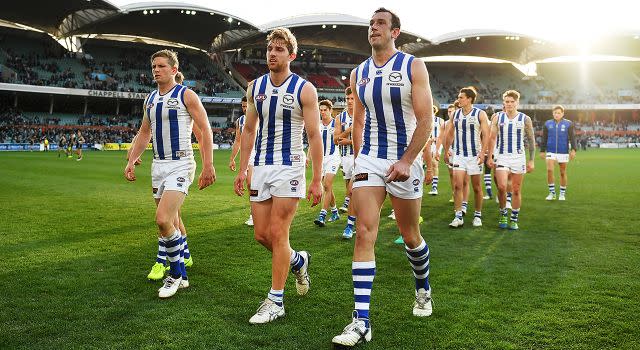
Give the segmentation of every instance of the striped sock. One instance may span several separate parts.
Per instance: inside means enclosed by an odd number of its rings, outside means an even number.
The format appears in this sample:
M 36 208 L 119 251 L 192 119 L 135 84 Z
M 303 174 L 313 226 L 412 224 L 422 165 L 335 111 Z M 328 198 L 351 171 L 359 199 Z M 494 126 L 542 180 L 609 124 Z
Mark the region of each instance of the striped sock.
M 439 179 L 439 177 L 438 176 L 434 176 L 432 180 L 432 190 L 437 190 Z
M 512 192 L 507 192 L 507 199 L 506 197 L 507 202 L 511 202 L 512 200 Z
M 468 202 L 464 201 L 463 201 L 461 206 L 462 210 L 462 212 L 466 212 L 468 208 Z
M 335 207 L 331 208 L 332 215 L 333 214 L 337 214 L 338 212 L 338 208 L 334 206 Z
M 347 219 L 347 226 L 351 226 L 353 228 L 355 225 L 356 217 L 354 216 L 348 216 Z
M 428 292 L 430 288 L 428 277 L 429 275 L 429 262 L 430 254 L 429 249 L 425 241 L 423 239 L 418 247 L 411 249 L 405 245 L 406 254 L 411 265 L 415 279 L 415 285 L 416 291 L 423 287 Z
M 518 209 L 512 209 L 511 214 L 511 221 L 516 222 L 518 222 L 519 211 L 519 207 Z
M 357 313 L 357 317 L 365 322 L 365 326 L 369 329 L 369 310 L 371 293 L 373 282 L 375 275 L 375 261 L 359 262 L 354 261 L 352 264 L 352 275 L 354 290 L 355 310 Z
M 343 205 L 344 208 L 345 206 L 345 208 L 349 206 L 350 201 L 350 197 L 345 197 Z
M 167 257 L 167 252 L 165 243 L 163 239 L 164 238 L 159 237 L 158 240 L 158 250 L 156 262 L 161 264 L 166 265 Z
M 181 250 L 180 248 L 179 262 L 180 270 L 182 278 L 185 280 L 187 279 L 187 275 L 186 268 L 184 261 L 184 251 L 185 243 L 184 236 L 180 236 L 180 244 Z
M 278 306 L 282 307 L 283 305 L 283 299 L 284 291 L 282 290 L 278 290 L 270 289 L 269 293 L 268 294 L 268 299 L 272 301 Z
M 491 174 L 485 174 L 484 176 L 484 180 L 485 188 L 487 195 L 491 197 L 492 195 L 492 179 Z
M 474 211 L 474 218 L 476 217 L 481 218 L 481 211 Z
M 290 262 L 291 270 L 294 271 L 298 271 L 303 267 L 305 260 L 297 251 L 293 250 L 292 251 L 290 258 Z
M 500 211 L 500 215 L 503 216 L 508 216 L 508 212 L 507 208 L 501 208 Z
M 560 186 L 560 193 L 561 195 L 565 195 L 566 191 L 566 186 Z
M 555 185 L 556 184 L 552 183 L 548 185 L 549 190 L 549 194 L 550 193 L 555 195 Z
M 455 214 L 456 217 L 460 219 L 463 219 L 463 216 L 462 211 L 456 211 Z
M 327 214 L 327 210 L 323 209 L 320 212 L 319 217 L 323 218 L 323 219 L 325 218 Z
M 171 236 L 164 238 L 164 242 L 166 247 L 168 260 L 170 265 L 170 275 L 175 278 L 179 278 L 182 274 L 180 266 L 181 239 L 180 230 L 176 230 Z
M 182 235 L 182 238 L 184 242 L 184 257 L 185 259 L 189 259 L 190 257 L 190 253 L 187 242 L 187 237 L 186 235 Z

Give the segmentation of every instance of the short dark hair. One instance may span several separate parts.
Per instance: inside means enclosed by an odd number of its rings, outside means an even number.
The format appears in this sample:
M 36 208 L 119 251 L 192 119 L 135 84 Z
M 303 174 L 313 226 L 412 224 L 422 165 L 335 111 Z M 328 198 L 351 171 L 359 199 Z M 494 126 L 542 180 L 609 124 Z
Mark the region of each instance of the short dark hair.
M 353 92 L 351 86 L 347 86 L 345 90 L 345 95 L 347 96 L 352 94 Z
M 394 12 L 383 7 L 381 7 L 374 11 L 374 14 L 384 12 L 386 12 L 390 14 L 392 19 L 391 24 L 392 29 L 396 28 L 400 29 L 401 28 L 401 24 L 399 16 L 395 13 Z
M 241 102 L 247 102 L 247 97 L 245 96 L 243 96 L 241 100 Z
M 464 93 L 467 97 L 472 99 L 472 103 L 474 103 L 477 96 L 477 92 L 475 88 L 472 86 L 462 88 L 459 92 L 462 93 Z
M 556 110 L 560 110 L 563 114 L 564 112 L 565 111 L 563 106 L 561 105 L 557 105 L 553 107 L 552 112 Z
M 333 103 L 330 100 L 326 99 L 319 102 L 320 107 L 321 106 L 323 106 L 323 105 L 330 109 L 334 108 L 333 107 Z

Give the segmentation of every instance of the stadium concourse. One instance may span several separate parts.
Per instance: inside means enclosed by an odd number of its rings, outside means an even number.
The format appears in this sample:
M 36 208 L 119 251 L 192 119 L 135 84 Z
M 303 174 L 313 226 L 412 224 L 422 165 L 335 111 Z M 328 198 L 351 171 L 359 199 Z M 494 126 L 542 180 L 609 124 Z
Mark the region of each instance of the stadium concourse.
M 13 219 L 6 225 L 12 256 L 0 265 L 16 286 L 0 304 L 10 310 L 0 324 L 20 337 L 0 333 L 0 343 L 13 347 L 171 347 L 242 348 L 289 348 L 324 347 L 344 320 L 335 316 L 350 300 L 337 300 L 336 291 L 348 294 L 351 281 L 337 288 L 319 283 L 306 301 L 323 315 L 306 322 L 299 311 L 270 331 L 245 327 L 246 294 L 255 297 L 254 282 L 267 283 L 244 265 L 265 269 L 243 222 L 249 213 L 246 204 L 230 194 L 233 173 L 226 168 L 248 83 L 268 72 L 264 62 L 266 33 L 277 27 L 287 27 L 298 37 L 299 52 L 290 69 L 316 86 L 320 100 L 332 100 L 334 116 L 346 109 L 345 91 L 352 70 L 372 53 L 366 38 L 369 20 L 343 14 L 302 15 L 258 25 L 243 19 L 242 15 L 181 2 L 151 2 L 117 6 L 105 0 L 71 0 L 60 3 L 27 0 L 7 2 L 0 14 L 0 151 L 68 151 L 77 147 L 96 152 L 85 153 L 82 170 L 55 158 L 57 153 L 0 152 L 4 178 L 15 179 L 16 187 L 0 193 L 0 202 Z M 555 105 L 564 105 L 565 118 L 573 122 L 578 150 L 603 148 L 577 157 L 582 167 L 572 168 L 568 207 L 544 202 L 547 188 L 544 159 L 536 159 L 536 174 L 527 175 L 522 236 L 497 236 L 490 229 L 460 234 L 445 230 L 451 213 L 449 179 L 441 174 L 441 195 L 424 205 L 433 254 L 435 312 L 427 332 L 420 321 L 398 321 L 396 311 L 378 310 L 379 348 L 430 348 L 421 341 L 436 333 L 433 348 L 592 348 L 636 348 L 640 344 L 632 320 L 624 319 L 607 329 L 609 319 L 619 314 L 632 319 L 640 310 L 636 303 L 625 304 L 637 290 L 637 238 L 600 217 L 634 228 L 638 218 L 616 216 L 634 209 L 625 207 L 639 180 L 635 173 L 638 151 L 610 149 L 640 148 L 640 38 L 632 33 L 614 34 L 592 47 L 596 55 L 635 58 L 578 62 L 558 58 L 577 54 L 578 47 L 558 44 L 522 33 L 494 30 L 466 29 L 430 38 L 404 31 L 395 43 L 398 48 L 423 60 L 428 70 L 433 99 L 443 120 L 462 87 L 474 86 L 479 93 L 474 105 L 491 115 L 503 109 L 503 93 L 511 88 L 520 92 L 519 110 L 531 117 L 538 147 Z M 120 177 L 125 151 L 129 147 L 141 124 L 144 98 L 157 87 L 151 73 L 150 55 L 166 47 L 178 53 L 185 84 L 200 97 L 213 133 L 218 183 L 205 191 L 192 191 L 183 217 L 190 222 L 190 241 L 200 273 L 187 295 L 160 305 L 146 294 L 142 272 L 127 270 L 122 266 L 145 265 L 151 227 L 122 221 L 123 217 L 150 221 L 153 215 L 147 179 L 128 187 Z M 316 212 L 302 204 L 291 231 L 314 250 L 314 262 L 326 281 L 338 280 L 338 270 L 349 272 L 352 249 L 341 241 L 327 239 L 312 225 Z M 398 232 L 389 219 L 381 224 L 381 267 L 400 256 L 392 241 Z M 401 282 L 402 270 L 394 265 L 377 290 L 386 304 L 403 308 L 402 297 L 382 286 Z M 168 320 L 154 312 L 179 305 L 185 314 Z M 53 323 L 69 314 L 68 324 L 59 326 L 76 336 L 59 335 Z M 185 325 L 185 334 L 174 335 L 167 322 Z M 558 289 L 546 300 L 547 278 Z M 340 178 L 335 197 L 342 200 L 346 194 Z M 167 23 L 188 23 L 189 30 L 178 31 Z M 82 136 L 84 143 L 70 143 L 73 134 Z M 140 167 L 151 167 L 148 151 Z M 50 309 L 42 305 L 49 297 L 55 305 Z M 610 240 L 598 235 L 602 232 L 616 236 Z M 114 341 L 122 329 L 130 334 Z M 487 223 L 496 215 L 488 208 Z M 609 183 L 614 176 L 621 189 Z M 83 235 L 94 228 L 95 237 Z M 32 248 L 37 254 L 24 259 Z M 37 319 L 41 309 L 46 321 Z M 595 209 L 590 201 L 602 201 Z M 424 331 L 417 338 L 413 329 Z M 396 321 L 405 328 L 394 329 Z M 384 216 L 391 210 L 385 203 Z

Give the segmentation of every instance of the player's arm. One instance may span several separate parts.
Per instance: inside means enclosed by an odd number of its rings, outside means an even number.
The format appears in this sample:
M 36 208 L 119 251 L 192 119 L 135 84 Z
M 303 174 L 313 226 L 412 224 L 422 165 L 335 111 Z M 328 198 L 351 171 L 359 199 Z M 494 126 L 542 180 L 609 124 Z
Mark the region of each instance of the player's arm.
M 245 115 L 245 122 L 243 130 L 240 136 L 240 169 L 234 181 L 234 190 L 237 195 L 242 196 L 244 192 L 244 185 L 247 175 L 249 163 L 249 158 L 256 136 L 256 132 L 258 121 L 258 114 L 253 97 L 252 92 L 255 80 L 248 83 L 246 96 L 247 98 L 247 107 Z
M 535 144 L 535 139 L 533 126 L 531 118 L 529 116 L 525 116 L 525 128 L 524 132 L 527 145 L 527 150 L 529 158 L 527 165 L 527 172 L 531 172 L 534 168 Z
M 342 124 L 340 120 L 340 114 L 339 114 L 335 116 L 334 121 L 334 125 L 335 125 L 333 138 L 334 140 L 334 144 L 339 145 L 342 138 Z
M 236 166 L 235 159 L 237 155 L 240 150 L 240 143 L 241 139 L 240 126 L 237 118 L 235 125 L 235 135 L 229 162 L 229 167 L 232 171 L 236 171 Z
M 481 129 L 481 151 L 478 155 L 478 164 L 483 164 L 486 152 L 488 151 L 490 130 L 489 123 L 487 115 L 485 111 L 481 110 L 480 113 L 479 118 Z
M 448 152 L 448 148 L 444 148 L 444 143 L 447 133 L 447 126 L 451 123 L 444 122 L 442 123 L 441 124 L 441 131 L 437 139 L 436 140 L 436 154 L 434 155 L 434 159 L 439 162 L 440 158 L 438 150 L 442 147 L 445 151 L 447 154 Z
M 568 138 L 571 146 L 569 156 L 570 156 L 570 160 L 574 160 L 576 152 L 577 149 L 576 144 L 577 146 L 575 135 L 574 123 L 571 123 L 568 129 Z
M 453 142 L 455 126 L 453 125 L 454 121 L 450 119 L 449 123 L 446 123 L 444 132 L 441 135 L 443 139 L 444 159 L 445 163 L 449 164 L 452 162 L 449 158 L 449 151 Z
M 545 122 L 545 124 L 543 126 L 543 133 L 541 142 L 539 146 L 540 146 L 541 154 L 540 152 L 541 158 L 545 159 L 546 157 L 546 147 L 548 139 L 548 129 Z
M 312 199 L 312 206 L 319 204 L 322 197 L 321 175 L 323 158 L 322 142 L 320 134 L 320 118 L 317 93 L 316 89 L 312 84 L 308 83 L 302 87 L 300 101 L 302 109 L 305 131 L 306 131 L 309 148 L 308 152 L 311 159 L 313 176 L 308 191 L 307 199 Z
M 358 156 L 362 145 L 363 137 L 364 124 L 365 114 L 364 105 L 360 100 L 360 96 L 357 92 L 357 88 L 356 73 L 357 67 L 351 71 L 350 82 L 351 88 L 355 96 L 354 101 L 353 119 L 352 130 L 352 137 L 354 152 L 354 160 Z
M 127 165 L 125 169 L 125 178 L 130 181 L 136 181 L 135 172 L 136 160 L 140 157 L 142 153 L 146 148 L 151 139 L 151 132 L 150 123 L 149 119 L 146 114 L 146 107 L 145 112 L 142 121 L 142 123 L 133 141 L 128 158 Z
M 497 114 L 494 114 L 491 119 L 490 124 L 490 133 L 488 146 L 487 153 L 487 164 L 491 167 L 493 167 L 493 153 L 495 150 L 497 139 L 498 131 L 499 133 L 498 126 L 498 119 Z
M 214 183 L 216 178 L 215 169 L 213 165 L 213 138 L 212 133 L 207 116 L 206 111 L 196 93 L 189 89 L 187 89 L 184 95 L 184 102 L 190 115 L 194 121 L 194 127 L 198 129 L 201 134 L 199 145 L 203 168 L 199 178 L 199 189 L 203 189 Z

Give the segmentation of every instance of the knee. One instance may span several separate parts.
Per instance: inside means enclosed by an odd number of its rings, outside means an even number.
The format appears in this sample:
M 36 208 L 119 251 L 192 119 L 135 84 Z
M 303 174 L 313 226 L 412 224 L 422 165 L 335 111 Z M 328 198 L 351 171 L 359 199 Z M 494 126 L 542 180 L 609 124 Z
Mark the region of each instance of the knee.
M 254 237 L 256 241 L 263 245 L 267 245 L 269 242 L 269 237 L 266 231 L 256 230 L 254 232 Z
M 174 226 L 174 224 L 175 218 L 165 214 L 157 213 L 156 216 L 156 223 L 161 232 L 167 232 L 171 230 Z
M 505 184 L 498 184 L 498 191 L 502 193 L 506 192 L 507 190 L 507 185 Z

